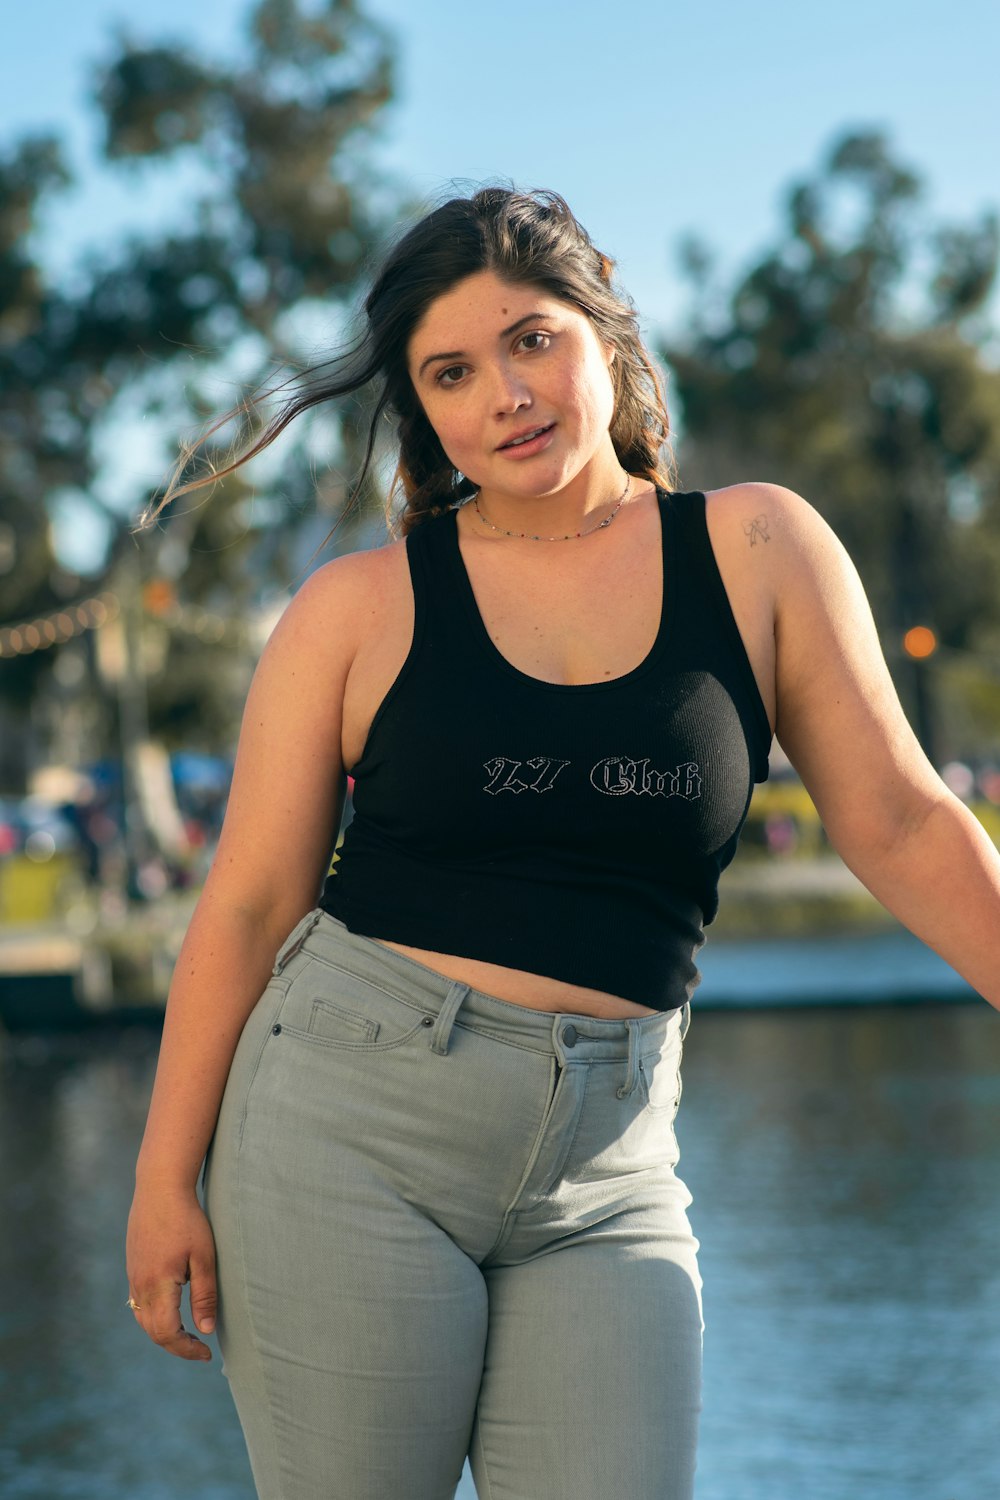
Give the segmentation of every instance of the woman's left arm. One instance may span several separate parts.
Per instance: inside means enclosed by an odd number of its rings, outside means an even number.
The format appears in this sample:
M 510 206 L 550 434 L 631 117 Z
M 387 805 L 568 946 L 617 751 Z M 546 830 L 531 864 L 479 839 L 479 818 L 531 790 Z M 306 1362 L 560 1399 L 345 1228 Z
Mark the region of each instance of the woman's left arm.
M 768 517 L 767 569 L 773 591 L 776 647 L 777 737 L 813 799 L 829 838 L 847 865 L 886 908 L 962 975 L 978 993 L 1000 1010 L 1000 854 L 976 818 L 945 785 L 927 759 L 905 717 L 884 659 L 869 605 L 854 565 L 834 533 L 811 506 L 794 492 L 777 485 L 753 485 L 754 494 Z

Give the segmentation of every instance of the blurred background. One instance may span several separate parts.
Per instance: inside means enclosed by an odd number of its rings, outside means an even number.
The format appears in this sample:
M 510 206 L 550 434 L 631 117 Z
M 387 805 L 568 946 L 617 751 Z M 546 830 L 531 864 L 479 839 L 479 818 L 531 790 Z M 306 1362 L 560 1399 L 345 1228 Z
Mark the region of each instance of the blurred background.
M 178 501 L 141 537 L 130 531 L 187 441 L 258 382 L 275 382 L 336 349 L 387 236 L 443 197 L 497 179 L 563 193 L 634 297 L 666 382 L 681 489 L 767 479 L 799 490 L 828 518 L 858 564 L 903 705 L 940 774 L 1000 841 L 1000 355 L 996 68 L 1000 14 L 987 3 L 814 7 L 681 6 L 670 0 L 475 10 L 456 1 L 146 0 L 140 11 L 111 0 L 37 0 L 4 20 L 0 147 L 0 1180 L 18 1230 L 2 1243 L 0 1489 L 13 1497 L 249 1497 L 253 1492 L 220 1365 L 189 1370 L 144 1344 L 124 1309 L 123 1228 L 170 973 L 223 818 L 243 702 L 261 647 L 296 587 L 335 552 L 384 541 L 387 452 L 333 539 L 358 462 L 363 399 L 312 413 L 240 475 Z M 955 975 L 892 921 L 842 865 L 778 745 L 709 935 L 678 1128 L 706 1279 L 706 1390 L 698 1500 L 980 1499 L 1000 1488 L 1000 1277 L 993 1252 L 1000 1171 L 1000 1027 Z

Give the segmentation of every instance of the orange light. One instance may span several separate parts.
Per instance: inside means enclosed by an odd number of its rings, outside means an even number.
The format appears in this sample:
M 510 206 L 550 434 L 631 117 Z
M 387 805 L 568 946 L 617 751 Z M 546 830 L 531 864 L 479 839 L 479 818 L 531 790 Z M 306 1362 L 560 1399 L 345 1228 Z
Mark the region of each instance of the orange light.
M 933 631 L 925 626 L 916 626 L 907 630 L 903 638 L 903 646 L 908 655 L 916 659 L 924 659 L 932 655 L 937 647 L 937 639 Z
M 176 601 L 175 591 L 172 583 L 165 579 L 155 578 L 145 584 L 142 591 L 143 603 L 149 612 L 160 616 L 172 608 Z

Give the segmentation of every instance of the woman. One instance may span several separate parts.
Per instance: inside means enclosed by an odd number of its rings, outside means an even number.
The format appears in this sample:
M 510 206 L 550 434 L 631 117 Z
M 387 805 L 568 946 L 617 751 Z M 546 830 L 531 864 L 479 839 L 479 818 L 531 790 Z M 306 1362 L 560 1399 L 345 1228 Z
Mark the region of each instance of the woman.
M 381 381 L 368 449 L 384 409 L 398 418 L 403 538 L 319 567 L 292 599 L 263 654 L 250 690 L 220 846 L 176 965 L 128 1235 L 129 1306 L 150 1338 L 181 1358 L 211 1358 L 206 1343 L 180 1325 L 181 1286 L 190 1279 L 194 1325 L 218 1336 L 260 1494 L 270 1500 L 445 1500 L 469 1455 L 479 1494 L 492 1500 L 682 1500 L 692 1494 L 700 1384 L 701 1288 L 673 1127 L 697 952 L 776 729 L 847 863 L 894 913 L 999 1006 L 1000 858 L 974 818 L 946 789 L 917 746 L 893 691 L 858 577 L 835 537 L 804 499 L 775 483 L 676 493 L 660 463 L 669 428 L 658 382 L 608 262 L 557 196 L 488 189 L 435 210 L 392 250 L 366 302 L 367 330 L 344 364 L 305 385 L 250 453 L 309 405 Z M 348 771 L 355 776 L 355 809 L 336 868 L 327 876 Z M 205 1212 L 196 1192 L 205 1159 Z

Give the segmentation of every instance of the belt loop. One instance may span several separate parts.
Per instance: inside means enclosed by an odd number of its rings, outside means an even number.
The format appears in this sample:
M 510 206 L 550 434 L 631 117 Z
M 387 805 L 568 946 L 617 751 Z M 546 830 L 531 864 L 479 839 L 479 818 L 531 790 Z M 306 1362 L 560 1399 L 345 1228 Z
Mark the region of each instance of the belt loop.
M 309 933 L 316 924 L 322 914 L 322 908 L 316 907 L 302 917 L 291 931 L 278 951 L 271 975 L 278 975 L 302 945 Z
M 433 1027 L 430 1038 L 430 1048 L 440 1055 L 447 1055 L 448 1045 L 454 1019 L 462 1003 L 470 991 L 470 985 L 453 980 Z
M 628 1041 L 628 1050 L 627 1073 L 625 1084 L 617 1090 L 617 1097 L 621 1099 L 631 1094 L 637 1086 L 639 1077 L 638 1060 L 639 1019 L 626 1019 L 624 1023 L 627 1029 Z

